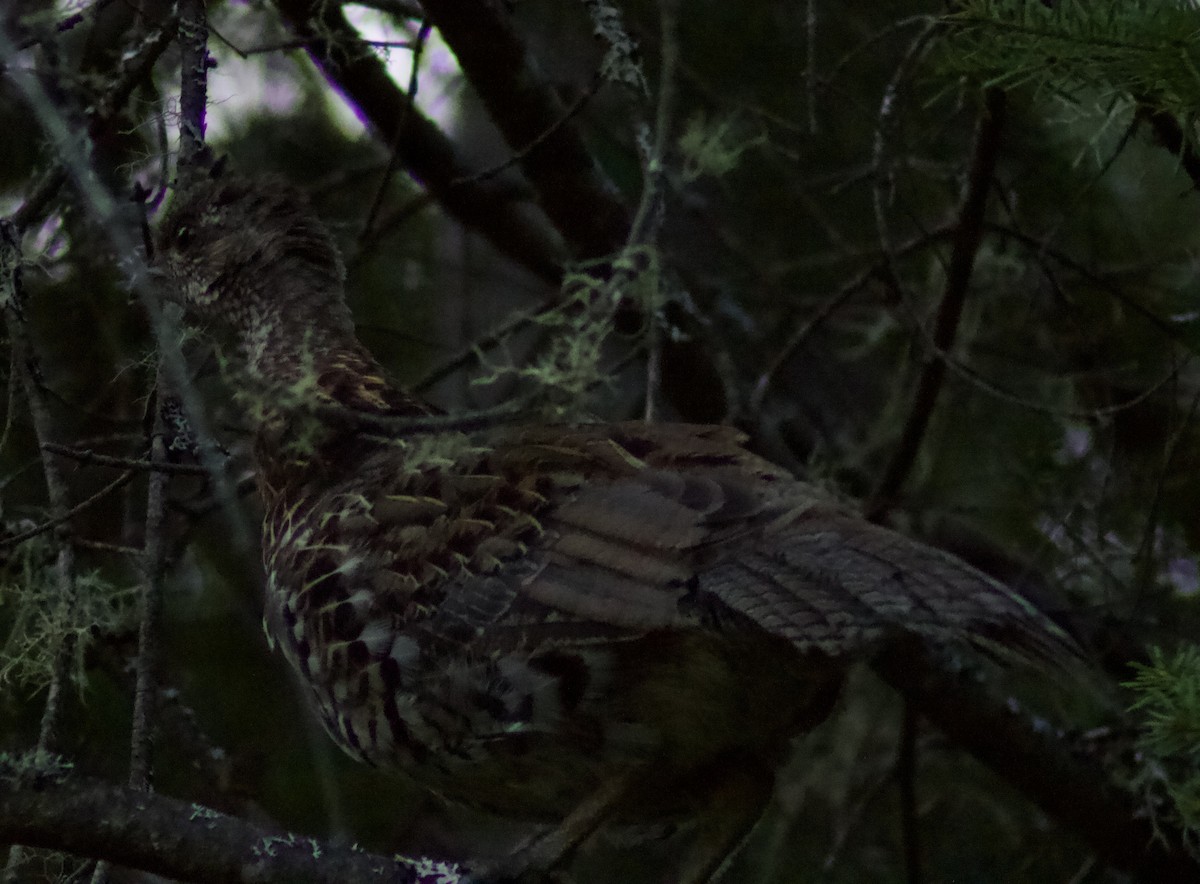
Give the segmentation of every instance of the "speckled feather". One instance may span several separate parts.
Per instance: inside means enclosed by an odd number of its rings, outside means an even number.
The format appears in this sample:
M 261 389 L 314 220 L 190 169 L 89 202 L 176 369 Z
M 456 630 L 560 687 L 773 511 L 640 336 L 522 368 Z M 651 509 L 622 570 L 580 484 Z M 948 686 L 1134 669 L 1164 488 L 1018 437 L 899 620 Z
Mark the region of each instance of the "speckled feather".
M 779 756 L 789 737 L 825 717 L 847 663 L 893 635 L 908 633 L 936 643 L 969 643 L 1006 655 L 1060 659 L 1074 654 L 1072 640 L 1022 597 L 952 556 L 875 525 L 743 448 L 740 434 L 726 427 L 636 423 L 499 428 L 472 437 L 454 433 L 391 438 L 348 421 L 326 421 L 317 405 L 343 406 L 348 414 L 401 417 L 434 411 L 393 386 L 357 339 L 343 299 L 341 262 L 326 232 L 299 196 L 282 184 L 210 184 L 179 200 L 160 228 L 162 259 L 190 313 L 229 337 L 254 404 L 255 452 L 266 509 L 263 540 L 267 632 L 299 674 L 331 736 L 351 754 L 375 765 L 402 768 L 436 793 L 514 816 L 560 818 L 615 774 L 643 768 L 647 784 L 623 808 L 638 817 L 675 809 L 693 793 L 672 787 L 724 757 Z

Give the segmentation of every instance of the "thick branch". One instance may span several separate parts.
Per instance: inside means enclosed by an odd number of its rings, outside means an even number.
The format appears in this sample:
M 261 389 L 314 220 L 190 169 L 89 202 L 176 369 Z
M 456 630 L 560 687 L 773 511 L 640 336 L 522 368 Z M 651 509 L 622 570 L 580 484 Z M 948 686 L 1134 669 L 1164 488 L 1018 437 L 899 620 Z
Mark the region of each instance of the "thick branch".
M 129 786 L 146 792 L 150 789 L 154 772 L 153 739 L 158 713 L 157 707 L 165 562 L 164 525 L 170 473 L 154 469 L 148 481 L 142 564 L 144 568 L 132 723 Z M 204 142 L 209 57 L 207 50 L 207 21 L 204 0 L 180 0 L 181 100 L 181 117 L 179 171 L 181 179 L 198 172 L 207 159 Z M 149 443 L 149 453 L 152 467 L 168 463 L 164 439 L 166 429 L 162 402 L 173 393 L 168 365 L 169 355 L 160 353 L 156 381 L 156 406 Z M 178 334 L 175 313 L 180 309 L 169 305 L 155 319 L 159 326 L 159 340 Z
M 276 4 L 291 29 L 304 40 L 311 59 L 388 143 L 396 142 L 399 159 L 408 173 L 423 184 L 454 218 L 489 239 L 499 250 L 546 281 L 557 285 L 564 255 L 555 233 L 537 214 L 527 200 L 514 193 L 509 184 L 471 180 L 474 171 L 463 164 L 449 138 L 416 108 L 409 108 L 407 95 L 392 81 L 385 67 L 347 22 L 338 4 L 305 0 L 276 0 Z
M 389 144 L 399 128 L 398 155 L 406 170 L 424 185 L 452 216 L 490 240 L 500 251 L 552 284 L 559 284 L 564 253 L 560 232 L 579 254 L 613 254 L 624 244 L 627 227 L 615 224 L 614 196 L 599 176 L 588 181 L 559 182 L 578 204 L 558 207 L 561 214 L 552 218 L 559 230 L 551 228 L 529 203 L 515 197 L 509 185 L 480 179 L 462 165 L 452 143 L 432 122 L 407 104 L 407 98 L 344 17 L 337 4 L 303 0 L 276 0 L 276 5 L 293 31 L 305 40 L 311 59 Z M 673 303 L 665 306 L 669 321 L 688 333 L 663 340 L 662 391 L 682 418 L 701 422 L 720 420 L 727 410 L 723 397 L 710 392 L 723 389 L 702 335 L 688 312 Z M 542 115 L 531 112 L 526 123 L 500 125 L 531 135 L 517 145 L 523 163 L 547 164 L 542 151 L 567 139 L 582 149 L 577 135 L 566 134 L 569 113 L 556 103 L 539 105 Z M 568 152 L 564 160 L 578 174 L 598 176 L 594 163 Z M 521 86 L 534 91 L 488 107 L 494 115 L 509 107 L 517 108 L 544 87 Z M 507 40 L 512 34 L 490 34 L 480 19 L 475 22 L 486 42 Z M 589 233 L 578 226 L 582 218 L 607 218 Z M 513 87 L 532 75 L 527 69 L 523 75 L 511 74 L 502 81 Z M 553 177 L 548 171 L 537 175 L 548 188 Z
M 540 204 L 579 258 L 599 258 L 614 252 L 624 242 L 629 225 L 628 214 L 613 186 L 601 173 L 576 128 L 568 119 L 569 111 L 555 93 L 537 74 L 502 2 L 498 0 L 423 0 L 422 6 L 441 33 L 511 149 L 521 153 L 521 167 L 538 194 Z
M 17 786 L 5 781 L 0 792 L 0 841 L 63 851 L 187 881 L 299 884 L 310 882 L 337 884 L 344 882 L 411 884 L 441 881 L 451 884 L 461 879 L 452 867 L 443 867 L 444 877 L 423 876 L 417 866 L 307 838 L 279 834 L 195 804 L 92 780 L 69 780 L 65 782 L 45 781 L 34 786 Z

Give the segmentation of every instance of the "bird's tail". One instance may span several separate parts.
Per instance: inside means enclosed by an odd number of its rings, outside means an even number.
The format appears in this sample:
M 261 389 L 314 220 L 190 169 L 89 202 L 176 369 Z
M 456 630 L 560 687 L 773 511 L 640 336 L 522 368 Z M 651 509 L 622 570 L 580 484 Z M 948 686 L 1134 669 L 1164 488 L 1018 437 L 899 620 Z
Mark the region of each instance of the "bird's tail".
M 751 551 L 723 562 L 705 576 L 706 588 L 759 625 L 802 648 L 842 656 L 905 633 L 936 645 L 971 645 L 997 657 L 1064 664 L 1081 659 L 1080 646 L 1062 627 L 1020 594 L 954 556 L 853 515 L 821 506 L 791 511 L 770 527 Z

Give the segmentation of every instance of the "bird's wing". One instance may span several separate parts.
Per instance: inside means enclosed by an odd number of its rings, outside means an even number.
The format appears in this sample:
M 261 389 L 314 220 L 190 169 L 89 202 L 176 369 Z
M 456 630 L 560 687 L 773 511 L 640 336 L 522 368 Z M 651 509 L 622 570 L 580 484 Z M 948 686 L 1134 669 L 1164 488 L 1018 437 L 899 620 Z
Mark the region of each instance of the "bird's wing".
M 1072 640 L 1022 596 L 949 554 L 866 520 L 741 448 L 735 431 L 714 427 L 623 424 L 527 429 L 479 450 L 469 469 L 416 471 L 401 484 L 382 482 L 364 498 L 363 541 L 346 543 L 351 521 L 337 527 L 345 548 L 372 550 L 372 590 L 404 623 L 426 622 L 431 632 L 468 642 L 486 634 L 498 644 L 524 641 L 523 631 L 536 626 L 543 641 L 558 632 L 564 639 L 636 637 L 650 631 L 710 625 L 756 626 L 805 650 L 845 655 L 900 631 L 942 643 L 970 643 L 1030 656 L 1062 656 Z
M 744 450 L 735 431 L 717 427 L 623 424 L 604 428 L 604 439 L 596 440 L 581 431 L 571 441 L 582 448 L 616 447 L 616 464 L 636 460 L 626 471 L 614 468 L 581 485 L 542 517 L 548 532 L 532 552 L 542 567 L 523 584 L 524 595 L 570 616 L 636 629 L 666 628 L 706 622 L 750 623 L 805 650 L 837 656 L 852 653 L 891 635 L 907 632 L 940 644 L 971 644 L 1001 655 L 1066 660 L 1079 653 L 1071 637 L 1023 596 L 950 554 L 867 521 L 858 514 Z

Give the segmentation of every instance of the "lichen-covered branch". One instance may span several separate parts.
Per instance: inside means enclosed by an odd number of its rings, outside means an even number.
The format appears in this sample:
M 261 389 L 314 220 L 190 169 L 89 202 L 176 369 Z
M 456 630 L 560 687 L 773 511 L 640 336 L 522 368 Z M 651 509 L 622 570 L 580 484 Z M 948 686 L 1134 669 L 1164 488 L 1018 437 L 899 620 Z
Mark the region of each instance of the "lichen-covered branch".
M 44 776 L 32 785 L 16 784 L 0 767 L 0 841 L 67 852 L 186 881 L 197 882 L 249 882 L 256 884 L 341 884 L 345 882 L 401 884 L 453 883 L 462 879 L 453 867 L 426 861 L 407 862 L 263 828 L 196 804 L 93 780 Z

